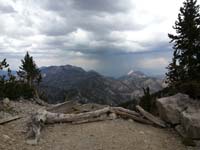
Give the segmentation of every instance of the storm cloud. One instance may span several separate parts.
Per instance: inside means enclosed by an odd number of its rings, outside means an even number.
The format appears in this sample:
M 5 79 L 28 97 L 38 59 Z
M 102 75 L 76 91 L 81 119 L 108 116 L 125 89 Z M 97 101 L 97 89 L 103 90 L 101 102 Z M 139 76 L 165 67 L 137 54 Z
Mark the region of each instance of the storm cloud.
M 64 0 L 60 1 L 50 0 L 0 0 L 0 17 L 1 21 L 0 28 L 0 59 L 7 58 L 13 69 L 17 69 L 20 63 L 20 59 L 24 56 L 25 52 L 29 51 L 36 61 L 39 66 L 59 65 L 70 64 L 79 66 L 89 70 L 96 70 L 105 75 L 118 76 L 132 69 L 141 70 L 152 75 L 157 74 L 164 74 L 165 69 L 171 58 L 172 52 L 167 33 L 173 32 L 172 28 L 177 16 L 179 8 L 182 4 L 182 0 L 176 1 L 170 0 L 166 1 L 162 0 L 76 0 Z

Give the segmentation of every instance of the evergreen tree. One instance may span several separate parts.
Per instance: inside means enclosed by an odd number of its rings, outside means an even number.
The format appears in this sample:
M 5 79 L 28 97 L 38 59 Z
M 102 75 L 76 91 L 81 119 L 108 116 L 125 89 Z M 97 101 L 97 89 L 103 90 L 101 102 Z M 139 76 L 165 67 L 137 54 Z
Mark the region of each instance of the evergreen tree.
M 8 65 L 6 59 L 4 59 L 4 60 L 0 62 L 0 70 L 4 70 L 2 69 L 9 67 L 9 63 Z
M 34 58 L 30 56 L 28 52 L 27 52 L 23 60 L 21 60 L 22 64 L 20 67 L 20 69 L 17 73 L 19 77 L 28 83 L 30 87 L 33 87 L 33 83 L 34 81 L 41 82 L 41 75 L 40 71 L 37 67 L 33 59 Z
M 148 86 L 147 88 L 143 88 L 144 96 L 142 96 L 140 100 L 139 105 L 145 109 L 146 111 L 150 112 L 152 108 L 152 104 L 153 98 L 151 94 L 150 93 L 150 89 Z
M 6 76 L 4 75 L 0 75 L 0 98 L 4 97 L 4 90 L 5 80 Z M 4 60 L 0 62 L 0 71 L 4 70 L 5 68 L 9 67 L 9 63 L 8 65 L 6 59 L 4 59 Z
M 4 60 L 0 62 L 0 71 L 6 69 L 7 67 L 9 70 L 8 66 L 9 68 L 9 65 L 6 60 L 7 59 L 2 59 Z M 4 84 L 6 76 L 5 75 L 1 75 L 0 78 L 0 83 L 3 84 Z
M 32 98 L 34 93 L 34 89 L 31 87 L 26 83 L 24 83 L 18 80 L 16 80 L 16 76 L 12 74 L 12 72 L 10 68 L 9 67 L 8 69 L 9 65 L 6 60 L 5 58 L 4 60 L 0 62 L 0 72 L 1 70 L 5 71 L 3 74 L 4 75 L 0 75 L 0 100 L 6 97 L 11 98 L 9 99 L 15 100 L 19 98 L 20 97 L 28 98 Z M 6 73 L 6 69 L 7 71 Z
M 178 19 L 175 23 L 174 30 L 175 28 L 176 34 L 177 35 L 168 34 L 169 38 L 171 39 L 171 43 L 173 43 L 173 47 L 174 51 L 172 63 L 169 64 L 168 69 L 167 77 L 168 81 L 167 82 L 171 85 L 176 85 L 176 84 L 193 80 L 199 81 L 200 79 L 200 20 L 199 5 L 197 5 L 197 0 L 187 0 L 183 3 L 183 7 L 180 8 L 180 12 L 178 15 Z

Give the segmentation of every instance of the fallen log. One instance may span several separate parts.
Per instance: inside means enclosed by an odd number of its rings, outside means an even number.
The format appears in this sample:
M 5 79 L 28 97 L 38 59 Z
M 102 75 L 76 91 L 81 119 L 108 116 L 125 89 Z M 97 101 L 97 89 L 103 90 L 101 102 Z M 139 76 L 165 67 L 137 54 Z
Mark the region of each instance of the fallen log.
M 90 118 L 82 120 L 77 121 L 73 121 L 72 124 L 80 124 L 94 122 L 100 121 L 111 120 L 116 119 L 116 118 L 109 115 L 109 116 L 105 114 L 103 115 L 99 116 L 101 117 L 94 118 Z
M 45 102 L 39 98 L 35 97 L 37 98 L 34 98 L 34 100 L 37 104 L 41 106 L 50 107 L 51 105 Z
M 0 120 L 0 125 L 5 124 L 7 123 L 21 118 L 21 116 L 13 116 L 15 117 L 10 117 L 3 119 Z
M 78 105 L 82 105 L 75 101 L 68 101 L 66 102 L 65 102 L 55 105 L 51 107 L 47 108 L 47 111 L 54 113 L 65 113 L 65 114 L 74 112 L 75 111 L 75 107 L 80 106 Z
M 69 114 L 55 113 L 49 112 L 44 109 L 40 109 L 36 114 L 32 116 L 31 122 L 28 133 L 28 138 L 27 143 L 33 145 L 38 143 L 40 136 L 40 134 L 43 124 L 63 123 L 72 123 L 77 124 L 82 122 L 84 123 L 88 121 L 88 122 L 93 120 L 91 119 L 97 118 L 102 115 L 108 113 L 110 109 L 110 107 L 107 107 L 102 109 L 90 112 L 75 114 Z
M 107 107 L 107 106 L 92 103 L 86 104 L 81 104 L 76 101 L 69 101 L 67 102 L 66 102 L 59 104 L 53 106 L 49 108 L 47 108 L 47 111 L 54 113 L 59 113 L 72 114 L 76 114 L 86 112 L 93 111 Z
M 109 113 L 110 111 L 110 107 L 106 107 L 104 108 L 99 110 L 88 112 L 76 114 L 65 114 L 55 113 L 47 112 L 47 111 L 42 114 L 41 114 L 40 118 L 37 119 L 39 120 L 43 120 L 43 122 L 48 123 L 63 123 L 67 122 L 71 123 L 71 122 L 85 119 L 98 117 L 103 114 Z M 44 116 L 45 114 L 45 118 Z
M 71 112 L 71 108 L 75 106 L 81 106 L 74 103 L 67 103 L 72 106 L 68 106 L 66 102 L 62 104 L 64 105 L 59 105 L 53 108 L 54 109 L 49 109 L 48 111 L 44 109 L 40 109 L 34 116 L 33 114 L 31 125 L 29 129 L 29 133 L 28 137 L 29 137 L 33 138 L 26 143 L 31 144 L 36 144 L 39 140 L 41 130 L 44 124 L 65 123 L 79 124 L 84 123 L 107 120 L 116 119 L 119 115 L 121 118 L 132 119 L 138 122 L 146 124 L 151 124 L 149 125 L 155 124 L 161 127 L 165 127 L 165 124 L 161 121 L 156 118 L 152 115 L 143 110 L 142 108 L 138 107 L 137 108 L 139 111 L 143 116 L 142 116 L 138 113 L 134 111 L 119 107 L 105 107 L 97 110 L 93 110 L 89 111 L 89 109 L 86 110 L 90 112 L 73 113 L 68 114 L 59 112 Z M 60 113 L 56 113 L 56 109 L 58 112 Z M 144 116 L 145 118 L 142 117 Z
M 115 111 L 122 112 L 123 112 L 127 114 L 133 115 L 139 117 L 141 117 L 141 115 L 135 111 L 127 109 L 120 107 L 111 107 L 111 108 L 115 113 Z
M 121 117 L 121 118 L 132 119 L 135 121 L 138 121 L 136 122 L 147 124 L 152 125 L 154 124 L 150 121 L 141 117 L 140 115 L 140 117 L 129 114 L 121 111 L 115 110 L 115 113 Z
M 151 121 L 156 125 L 160 127 L 161 127 L 165 128 L 166 126 L 165 122 L 158 118 L 154 116 L 148 112 L 143 109 L 143 108 L 138 105 L 137 104 L 136 108 L 144 117 Z

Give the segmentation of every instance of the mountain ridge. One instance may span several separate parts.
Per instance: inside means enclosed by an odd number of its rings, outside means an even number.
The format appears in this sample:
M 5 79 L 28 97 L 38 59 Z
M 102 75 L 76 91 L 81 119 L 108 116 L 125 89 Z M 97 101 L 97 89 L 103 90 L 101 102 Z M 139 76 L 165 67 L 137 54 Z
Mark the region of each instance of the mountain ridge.
M 62 102 L 66 100 L 76 100 L 80 101 L 84 103 L 93 102 L 101 104 L 116 105 L 125 102 L 143 95 L 143 91 L 142 88 L 151 85 L 152 89 L 152 93 L 162 89 L 161 85 L 152 78 L 145 75 L 141 72 L 138 71 L 128 75 L 124 75 L 123 77 L 117 78 L 108 77 L 104 76 L 93 70 L 85 71 L 83 68 L 70 65 L 63 65 L 61 66 L 52 66 L 44 67 L 40 68 L 42 73 L 43 79 L 40 85 L 39 90 L 46 94 L 45 95 L 46 99 L 51 103 L 55 103 Z

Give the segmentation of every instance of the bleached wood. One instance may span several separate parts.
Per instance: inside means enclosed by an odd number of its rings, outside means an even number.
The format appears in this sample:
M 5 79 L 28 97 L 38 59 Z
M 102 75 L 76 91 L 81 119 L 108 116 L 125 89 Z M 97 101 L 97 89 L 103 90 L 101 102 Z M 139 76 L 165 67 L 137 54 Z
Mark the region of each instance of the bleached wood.
M 112 107 L 112 109 L 114 112 L 117 111 L 126 113 L 132 115 L 140 117 L 141 115 L 135 111 L 123 108 L 124 107 Z
M 132 119 L 137 122 L 151 125 L 154 124 L 152 122 L 148 120 L 143 118 L 140 116 L 140 117 L 129 114 L 128 113 L 117 110 L 115 110 L 115 113 L 121 117 L 124 118 L 128 119 Z
M 13 116 L 15 117 L 10 117 L 3 119 L 0 120 L 0 125 L 5 124 L 7 123 L 21 118 L 21 116 Z
M 155 125 L 165 128 L 166 126 L 165 122 L 158 118 L 154 116 L 148 112 L 143 109 L 143 108 L 138 105 L 137 104 L 136 108 L 143 116 L 154 123 Z
M 84 123 L 107 120 L 116 119 L 118 115 L 119 117 L 128 119 L 132 119 L 138 122 L 146 124 L 151 124 L 149 125 L 155 124 L 161 127 L 166 127 L 164 122 L 144 110 L 139 106 L 135 107 L 139 110 L 140 114 L 134 111 L 119 107 L 107 107 L 101 108 L 97 110 L 92 110 L 92 108 L 90 112 L 87 108 L 88 112 L 74 113 L 67 114 L 65 113 L 59 113 L 62 112 L 71 112 L 71 108 L 76 105 L 76 106 L 81 107 L 79 104 L 71 102 L 68 103 L 64 103 L 55 107 L 51 109 L 45 110 L 47 109 L 40 109 L 32 118 L 32 124 L 30 130 L 32 132 L 30 132 L 33 138 L 28 142 L 29 144 L 34 143 L 34 144 L 38 142 L 39 140 L 42 127 L 43 124 L 65 123 L 79 124 Z M 145 118 L 142 117 L 144 116 Z

